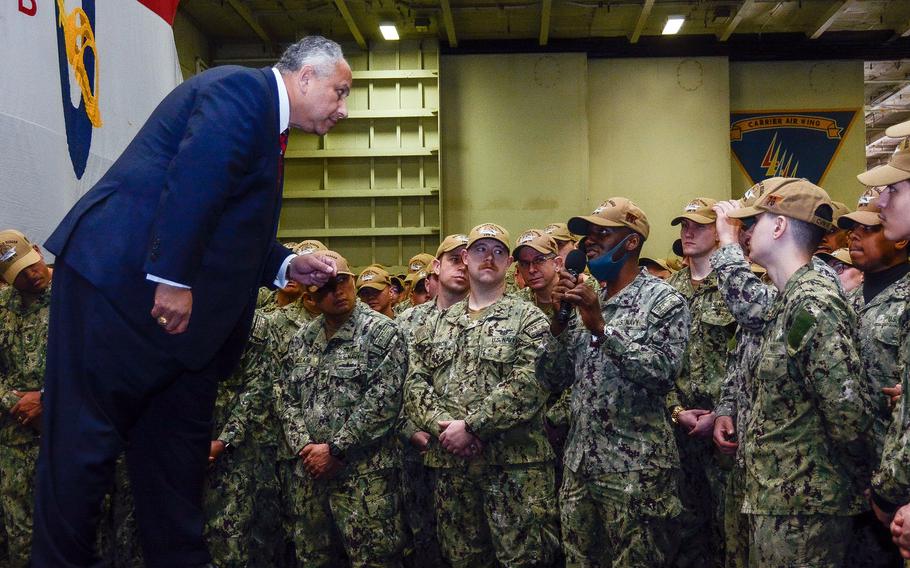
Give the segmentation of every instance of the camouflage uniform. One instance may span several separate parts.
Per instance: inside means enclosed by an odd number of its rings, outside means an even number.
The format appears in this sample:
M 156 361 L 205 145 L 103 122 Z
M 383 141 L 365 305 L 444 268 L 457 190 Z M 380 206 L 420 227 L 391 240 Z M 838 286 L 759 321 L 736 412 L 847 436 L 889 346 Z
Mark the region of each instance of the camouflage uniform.
M 675 388 L 668 397 L 667 407 L 671 410 L 676 406 L 712 410 L 718 402 L 728 359 L 733 350 L 736 324 L 719 291 L 717 276 L 713 271 L 696 287 L 692 285 L 690 268 L 686 267 L 669 277 L 667 282 L 685 297 L 689 305 L 691 320 L 689 339 L 681 373 L 675 381 Z M 684 514 L 680 519 L 681 539 L 687 544 L 679 553 L 676 565 L 722 565 L 724 556 L 724 497 L 728 474 L 733 461 L 716 450 L 712 437 L 693 438 L 677 427 L 674 431 L 680 454 L 682 474 L 681 492 Z
M 410 437 L 420 429 L 408 419 L 403 408 L 399 428 L 403 443 L 402 462 L 401 489 L 404 518 L 410 532 L 410 542 L 405 552 L 405 561 L 415 567 L 444 565 L 436 533 L 435 508 L 433 502 L 435 484 L 434 479 L 434 470 L 423 465 L 423 455 L 410 442 Z M 414 332 L 422 326 L 431 318 L 435 318 L 441 312 L 437 308 L 435 299 L 420 305 L 407 309 L 396 318 L 396 322 L 404 335 L 407 345 L 413 345 Z
M 882 291 L 866 304 L 862 295 L 862 287 L 857 289 L 853 301 L 860 318 L 861 351 L 866 372 L 873 389 L 874 396 L 878 396 L 882 387 L 902 384 L 904 394 L 891 415 L 880 413 L 876 422 L 876 439 L 880 460 L 873 478 L 873 490 L 876 496 L 895 505 L 900 505 L 910 501 L 910 478 L 906 472 L 910 466 L 910 458 L 907 454 L 909 420 L 907 416 L 908 369 L 910 365 L 910 311 L 907 307 L 910 296 L 910 275 L 906 275 Z M 888 553 L 894 558 L 894 545 L 889 540 L 890 533 L 868 519 L 867 525 L 858 538 L 857 549 L 864 549 L 878 558 Z M 882 426 L 885 430 L 884 436 L 879 436 Z M 889 419 L 882 421 L 883 414 Z
M 1 564 L 12 568 L 29 566 L 34 493 L 34 477 L 39 445 L 39 434 L 34 428 L 22 426 L 8 412 L 20 400 L 12 391 L 39 391 L 43 385 L 51 291 L 50 286 L 27 307 L 23 305 L 21 294 L 11 285 L 0 290 L 0 403 L 2 410 L 0 417 L 0 510 L 6 533 L 8 556 Z
M 868 479 L 867 471 L 872 449 L 866 434 L 872 421 L 870 388 L 864 378 L 855 340 L 856 317 L 840 291 L 828 280 L 807 264 L 793 275 L 768 312 L 758 360 L 753 372 L 754 402 L 742 445 L 747 473 L 743 511 L 751 516 L 750 564 L 754 566 L 782 565 L 838 565 L 843 562 L 849 540 L 828 540 L 824 548 L 811 548 L 816 535 L 827 534 L 835 539 L 850 532 L 854 515 L 864 510 L 862 491 Z
M 260 502 L 270 503 L 277 502 L 280 526 L 276 531 L 274 519 L 265 519 L 258 514 L 254 517 L 252 529 L 254 537 L 263 542 L 276 541 L 277 556 L 276 561 L 278 566 L 293 566 L 297 564 L 294 558 L 292 538 L 293 530 L 293 512 L 289 505 L 300 480 L 292 473 L 300 460 L 295 450 L 288 448 L 280 422 L 280 401 L 285 400 L 283 382 L 279 380 L 281 373 L 281 362 L 287 354 L 290 342 L 298 331 L 316 317 L 305 309 L 300 300 L 280 308 L 264 312 L 265 349 L 258 364 L 249 369 L 257 375 L 251 380 L 249 389 L 242 395 L 250 406 L 262 417 L 253 433 L 263 446 L 273 448 L 276 461 L 274 467 L 279 484 L 276 497 L 267 493 L 261 496 Z
M 468 313 L 468 299 L 463 300 L 415 329 L 410 361 L 411 365 L 405 390 L 407 417 L 418 427 L 434 437 L 424 457 L 426 465 L 436 469 L 436 509 L 439 539 L 444 555 L 453 567 L 491 566 L 496 562 L 504 566 L 541 566 L 552 562 L 557 548 L 553 454 L 541 426 L 547 394 L 535 378 L 535 363 L 541 348 L 549 336 L 548 324 L 540 310 L 511 296 L 506 296 L 473 317 Z M 437 421 L 463 419 L 484 445 L 480 455 L 468 461 L 445 451 L 436 439 L 440 432 Z
M 309 444 L 334 443 L 344 454 L 344 468 L 331 480 L 313 480 L 305 471 L 299 458 L 293 473 L 297 478 L 290 504 L 295 517 L 293 538 L 298 562 L 304 566 L 337 566 L 338 552 L 333 539 L 336 529 L 352 566 L 399 566 L 404 541 L 404 530 L 401 516 L 398 485 L 400 458 L 395 429 L 401 406 L 401 394 L 407 362 L 406 348 L 396 324 L 357 301 L 350 317 L 330 339 L 326 340 L 322 315 L 312 321 L 292 339 L 282 365 L 281 420 L 288 447 L 297 452 Z
M 277 426 L 262 391 L 269 388 L 269 377 L 261 371 L 267 360 L 267 313 L 257 309 L 248 344 L 238 370 L 220 385 L 215 405 L 213 438 L 226 443 L 226 448 L 210 469 L 204 502 L 206 517 L 206 534 L 214 562 L 223 568 L 238 567 L 275 566 L 277 554 L 282 548 L 280 537 L 280 511 L 278 483 L 275 466 L 277 458 Z M 285 308 L 277 308 L 271 313 L 284 312 Z
M 867 304 L 864 299 L 862 286 L 855 289 L 849 298 L 859 317 L 860 341 L 860 349 L 867 379 L 870 383 L 873 395 L 877 398 L 882 398 L 882 388 L 895 386 L 901 382 L 901 370 L 906 364 L 906 353 L 902 359 L 900 349 L 910 331 L 910 312 L 907 308 L 910 300 L 910 275 L 906 275 L 878 294 Z M 886 406 L 882 405 L 876 415 L 875 428 L 876 455 L 880 457 L 883 447 L 885 436 L 892 421 L 892 417 Z
M 606 322 L 605 337 L 598 346 L 592 346 L 592 335 L 578 320 L 551 342 L 538 366 L 539 377 L 551 388 L 562 388 L 572 379 L 571 424 L 565 451 L 565 478 L 559 495 L 563 545 L 567 566 L 622 566 L 667 565 L 672 559 L 676 548 L 674 520 L 681 511 L 677 483 L 679 456 L 664 403 L 680 369 L 686 347 L 690 318 L 685 299 L 668 284 L 642 270 L 632 283 L 611 298 L 601 297 L 601 308 Z
M 778 291 L 770 282 L 756 275 L 738 243 L 719 248 L 711 257 L 711 263 L 718 280 L 718 290 L 738 325 L 735 337 L 735 348 L 727 365 L 718 403 L 714 409 L 717 416 L 732 416 L 740 442 L 744 430 L 750 419 L 753 397 L 751 369 L 756 367 L 766 315 L 770 310 Z M 736 453 L 734 467 L 728 476 L 724 510 L 724 529 L 727 567 L 739 567 L 748 565 L 750 527 L 748 518 L 742 511 L 745 488 L 745 467 L 742 442 Z M 813 256 L 813 269 L 830 281 L 839 285 L 838 277 L 829 266 Z

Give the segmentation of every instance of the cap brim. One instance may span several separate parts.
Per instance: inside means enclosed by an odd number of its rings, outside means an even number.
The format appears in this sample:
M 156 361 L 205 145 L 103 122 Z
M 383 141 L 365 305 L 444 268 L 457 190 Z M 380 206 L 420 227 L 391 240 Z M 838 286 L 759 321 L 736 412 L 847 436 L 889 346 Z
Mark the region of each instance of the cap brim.
M 517 259 L 518 252 L 521 248 L 525 247 L 529 247 L 538 252 L 544 254 L 555 254 L 555 252 L 544 247 L 540 247 L 530 243 L 526 243 L 517 246 L 511 253 L 513 257 Z
M 490 236 L 481 236 L 483 237 L 476 238 L 468 242 L 465 248 L 469 248 L 478 241 L 486 239 L 497 241 L 505 246 L 507 250 L 511 250 L 511 245 L 504 240 L 498 237 Z
M 910 136 L 910 121 L 906 121 L 889 127 L 885 130 L 885 134 L 889 137 L 894 138 L 901 138 L 905 137 Z
M 881 225 L 881 219 L 878 213 L 870 211 L 856 211 L 842 216 L 838 219 L 837 226 L 842 229 L 851 229 L 856 223 L 867 226 L 874 226 Z
M 587 235 L 591 224 L 597 225 L 603 227 L 625 227 L 626 225 L 618 222 L 610 221 L 598 216 L 593 215 L 591 216 L 582 216 L 570 218 L 567 224 L 570 231 L 578 235 Z
M 31 250 L 13 263 L 11 264 L 3 274 L 3 279 L 12 286 L 19 273 L 24 269 L 40 261 L 41 257 L 33 248 Z
M 903 170 L 886 164 L 876 167 L 861 174 L 857 175 L 857 179 L 864 185 L 871 187 L 892 185 L 898 182 L 910 179 L 910 171 Z
M 742 219 L 753 217 L 765 212 L 761 209 L 751 206 L 749 207 L 745 207 L 733 210 L 728 212 L 727 216 L 731 218 Z
M 680 224 L 683 219 L 688 219 L 693 221 L 698 224 L 705 225 L 709 224 L 713 224 L 716 222 L 716 218 L 712 218 L 705 216 L 693 213 L 687 213 L 674 218 L 670 224 L 674 226 Z
M 383 290 L 389 286 L 390 284 L 379 282 L 370 282 L 359 285 L 357 289 L 359 290 L 363 288 L 370 288 L 378 290 Z

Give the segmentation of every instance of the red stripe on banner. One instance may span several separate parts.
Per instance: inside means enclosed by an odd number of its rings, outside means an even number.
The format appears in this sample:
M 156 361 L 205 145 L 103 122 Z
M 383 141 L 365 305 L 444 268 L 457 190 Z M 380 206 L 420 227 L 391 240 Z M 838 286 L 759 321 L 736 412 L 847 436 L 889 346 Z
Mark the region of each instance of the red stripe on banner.
M 139 2 L 154 12 L 172 26 L 178 6 L 180 0 L 139 0 Z

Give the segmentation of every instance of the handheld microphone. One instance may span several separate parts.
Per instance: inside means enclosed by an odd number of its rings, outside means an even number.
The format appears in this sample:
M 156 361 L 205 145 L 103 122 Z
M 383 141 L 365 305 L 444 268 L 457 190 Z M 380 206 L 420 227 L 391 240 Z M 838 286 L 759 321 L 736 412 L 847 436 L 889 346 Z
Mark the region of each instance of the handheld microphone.
M 565 268 L 574 278 L 583 272 L 586 266 L 586 254 L 581 250 L 576 249 L 569 252 L 565 261 Z M 559 310 L 556 315 L 556 319 L 559 323 L 564 324 L 569 320 L 573 309 L 572 305 L 566 301 L 563 301 Z

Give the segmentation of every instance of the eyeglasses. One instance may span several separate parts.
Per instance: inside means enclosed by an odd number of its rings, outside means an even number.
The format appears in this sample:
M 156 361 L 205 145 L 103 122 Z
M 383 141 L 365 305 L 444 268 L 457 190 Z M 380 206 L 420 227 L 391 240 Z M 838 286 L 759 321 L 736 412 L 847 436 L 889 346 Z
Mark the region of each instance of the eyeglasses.
M 851 266 L 845 263 L 836 261 L 830 263 L 830 266 L 836 274 L 840 275 L 847 271 Z
M 546 263 L 554 258 L 552 255 L 548 256 L 541 255 L 536 257 L 529 261 L 522 260 L 518 260 L 517 263 L 520 268 L 527 269 L 532 265 L 536 268 L 540 268 Z

